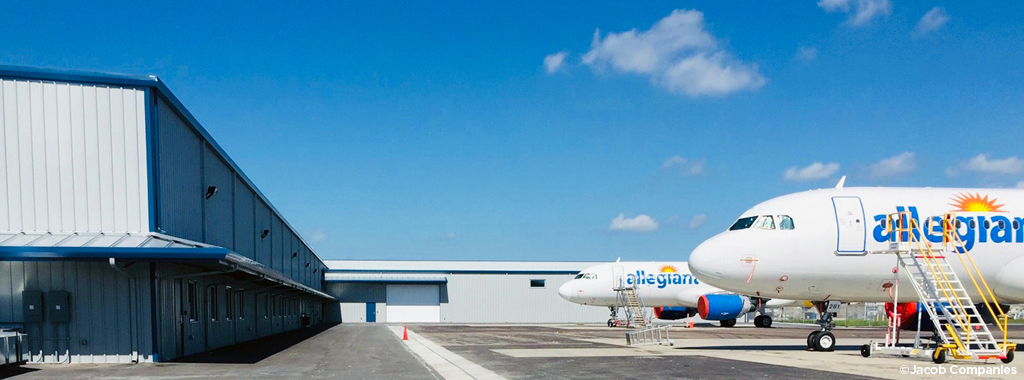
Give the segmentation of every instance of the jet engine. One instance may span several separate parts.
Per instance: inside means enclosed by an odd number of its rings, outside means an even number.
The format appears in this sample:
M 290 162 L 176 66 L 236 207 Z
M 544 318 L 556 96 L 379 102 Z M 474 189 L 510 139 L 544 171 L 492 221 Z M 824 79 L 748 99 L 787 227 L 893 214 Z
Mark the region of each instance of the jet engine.
M 730 294 L 707 294 L 700 297 L 698 301 L 698 312 L 701 318 L 707 320 L 714 320 L 721 321 L 734 319 L 743 314 L 757 310 L 749 297 L 740 295 Z
M 697 314 L 697 310 L 695 308 L 683 307 L 654 307 L 654 317 L 663 320 L 677 320 L 691 317 Z

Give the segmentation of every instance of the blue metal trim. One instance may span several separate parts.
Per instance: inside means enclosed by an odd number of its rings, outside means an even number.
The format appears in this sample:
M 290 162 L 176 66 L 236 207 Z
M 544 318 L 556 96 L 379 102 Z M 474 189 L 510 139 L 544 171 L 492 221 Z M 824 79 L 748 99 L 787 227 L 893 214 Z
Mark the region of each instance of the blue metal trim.
M 154 99 L 152 95 L 152 88 L 148 87 L 145 90 L 145 119 L 147 124 L 145 128 L 146 137 L 147 157 L 148 189 L 149 217 L 149 231 L 156 232 L 157 215 L 156 196 L 156 189 L 157 183 L 155 173 L 156 163 L 156 143 L 155 129 L 156 122 L 154 118 L 156 114 L 154 104 Z
M 186 247 L 182 248 L 124 247 L 41 247 L 13 246 L 0 247 L 0 260 L 27 261 L 51 260 L 56 261 L 104 261 L 110 258 L 129 260 L 175 260 L 179 261 L 196 260 L 223 260 L 231 251 L 225 248 L 194 248 Z
M 406 279 L 350 279 L 348 280 L 325 280 L 325 282 L 330 283 L 416 283 L 437 284 L 448 283 L 448 279 L 438 280 L 428 280 Z
M 159 80 L 154 76 L 148 76 L 132 75 L 109 73 L 101 73 L 80 71 L 59 69 L 10 66 L 0 65 L 0 77 L 6 77 L 69 82 L 100 84 L 108 84 L 137 87 L 151 87 Z

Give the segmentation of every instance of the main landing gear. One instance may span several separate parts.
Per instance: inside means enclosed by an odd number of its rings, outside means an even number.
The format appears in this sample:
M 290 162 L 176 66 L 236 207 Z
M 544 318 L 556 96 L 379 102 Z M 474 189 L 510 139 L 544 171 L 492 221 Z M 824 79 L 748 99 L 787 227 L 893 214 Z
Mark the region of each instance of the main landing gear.
M 767 315 L 759 315 L 754 318 L 754 323 L 755 327 L 764 328 L 770 328 L 772 325 L 773 320 L 772 320 L 771 316 Z
M 732 319 L 720 320 L 719 322 L 721 327 L 734 327 L 737 322 L 735 318 L 730 318 Z
M 831 331 L 835 326 L 833 322 L 833 318 L 839 307 L 840 303 L 837 301 L 828 301 L 827 303 L 823 302 L 815 302 L 816 309 L 818 310 L 819 318 L 816 322 L 819 326 L 820 330 L 812 332 L 807 336 L 807 346 L 809 350 L 829 352 L 834 350 L 836 342 L 836 338 Z

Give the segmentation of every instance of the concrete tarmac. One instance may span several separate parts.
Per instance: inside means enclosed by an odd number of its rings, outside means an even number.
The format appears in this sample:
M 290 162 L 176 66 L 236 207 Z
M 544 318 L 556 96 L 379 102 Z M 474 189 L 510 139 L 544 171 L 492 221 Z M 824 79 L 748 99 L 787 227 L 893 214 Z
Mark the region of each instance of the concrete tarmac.
M 344 324 L 319 330 L 304 329 L 188 357 L 169 363 L 109 365 L 27 365 L 21 371 L 5 373 L 16 379 L 232 379 L 237 378 L 260 379 L 552 379 L 730 379 L 765 378 L 769 379 L 874 378 L 938 379 L 959 378 L 982 379 L 1020 379 L 1024 371 L 1020 363 L 1003 364 L 997 360 L 981 361 L 952 360 L 940 366 L 925 358 L 874 355 L 868 358 L 860 357 L 860 345 L 885 338 L 883 328 L 836 328 L 837 343 L 836 352 L 815 352 L 806 350 L 806 337 L 812 326 L 779 324 L 767 330 L 746 325 L 729 328 L 705 325 L 691 329 L 679 328 L 670 331 L 675 346 L 625 346 L 624 329 L 592 325 L 408 325 L 410 341 L 402 341 L 402 325 Z M 1013 327 L 1010 340 L 1024 342 L 1024 327 Z M 903 342 L 908 342 L 914 335 L 906 332 Z

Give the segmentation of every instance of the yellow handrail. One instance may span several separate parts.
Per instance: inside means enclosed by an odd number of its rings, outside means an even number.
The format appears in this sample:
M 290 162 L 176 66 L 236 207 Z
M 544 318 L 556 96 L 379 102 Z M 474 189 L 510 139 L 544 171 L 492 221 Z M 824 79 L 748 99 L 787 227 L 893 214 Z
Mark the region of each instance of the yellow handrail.
M 996 325 L 1003 333 L 1003 343 L 1005 344 L 1008 340 L 1008 318 L 1004 311 L 999 304 L 993 292 L 982 275 L 980 270 L 966 248 L 964 247 L 962 255 L 960 253 L 961 249 L 955 249 L 957 256 L 967 271 L 975 286 L 982 298 L 984 304 L 992 316 Z M 950 220 L 955 220 L 955 214 L 951 213 L 945 213 L 944 218 L 943 227 L 944 231 L 950 230 L 953 224 Z M 955 243 L 953 248 L 963 247 L 963 242 L 958 233 L 950 233 Z M 976 280 L 971 268 L 978 273 L 978 277 L 984 287 L 984 292 Z M 996 314 L 991 305 L 993 302 L 1000 314 Z M 967 267 L 967 263 L 962 256 L 966 256 L 972 267 Z M 1000 323 L 1000 318 L 1003 318 L 1003 323 Z M 989 302 L 989 297 L 991 297 L 992 302 Z
M 935 280 L 941 276 L 944 281 L 935 281 L 948 303 L 950 307 L 939 305 L 954 317 L 956 325 L 966 333 L 967 344 L 969 345 L 971 333 L 969 325 L 970 319 L 966 317 L 966 309 L 956 294 L 948 277 L 941 271 L 936 271 L 940 266 L 930 246 L 921 244 L 919 238 L 915 236 L 914 232 L 919 230 L 919 226 L 910 213 L 903 211 L 895 214 L 898 218 L 896 241 L 904 243 L 904 233 L 906 233 L 906 242 L 913 244 L 917 247 L 917 251 L 922 253 L 922 258 Z M 962 352 L 966 352 L 969 348 L 960 340 L 958 335 L 954 331 L 954 342 Z M 948 300 L 954 299 L 956 306 Z M 953 330 L 951 325 L 947 325 L 947 329 Z M 909 252 L 912 256 L 914 252 Z
M 941 273 L 942 281 L 936 281 L 946 297 L 948 301 L 951 297 L 956 303 L 956 307 L 952 308 L 958 327 L 966 332 L 966 344 L 969 345 L 971 338 L 970 319 L 966 314 L 966 308 L 953 288 L 952 283 L 944 271 L 941 271 L 940 263 L 938 262 L 934 252 L 929 245 L 924 245 L 924 250 L 919 239 L 915 239 L 911 236 L 910 240 L 918 247 L 918 251 L 922 252 L 922 256 L 932 275 L 936 280 Z M 917 231 L 920 227 L 915 220 L 911 218 L 908 227 L 913 231 Z M 962 344 L 958 338 L 957 340 L 958 345 Z M 960 349 L 966 349 L 962 345 Z M 949 306 L 953 306 L 951 301 Z M 943 306 L 948 311 L 949 309 Z M 927 251 L 926 255 L 923 253 Z

